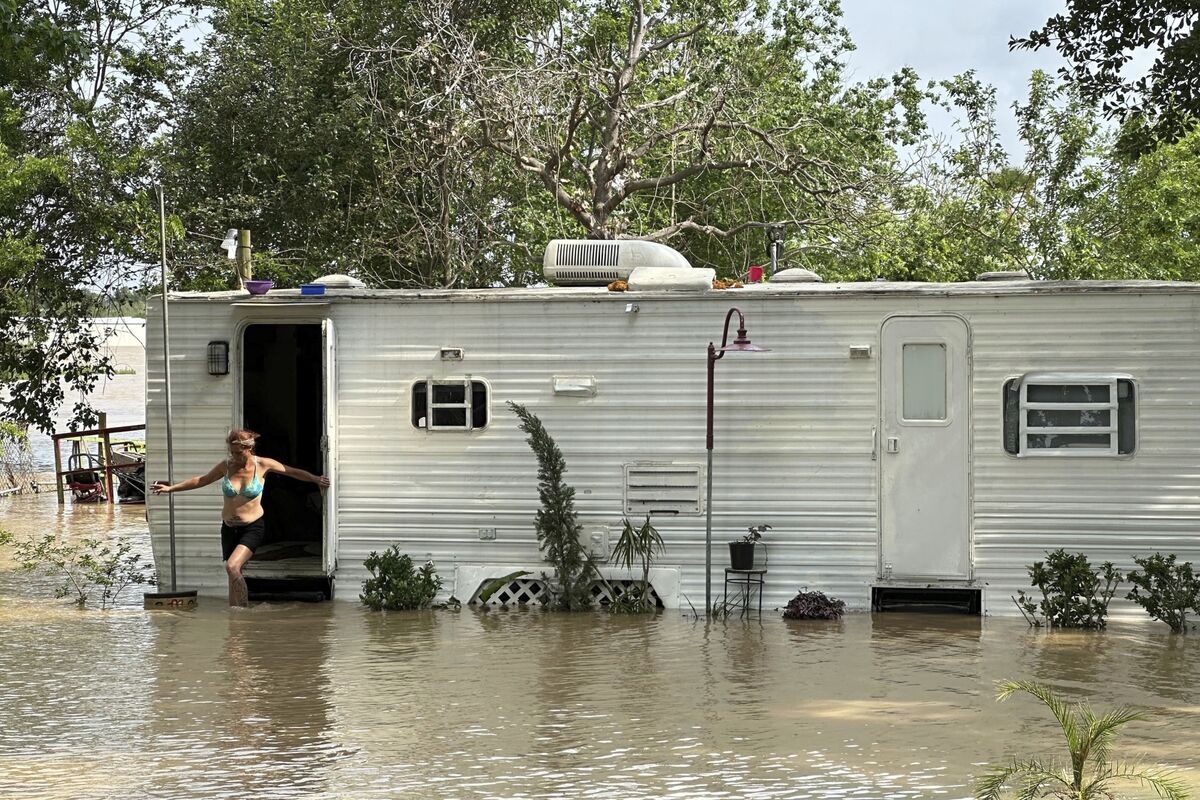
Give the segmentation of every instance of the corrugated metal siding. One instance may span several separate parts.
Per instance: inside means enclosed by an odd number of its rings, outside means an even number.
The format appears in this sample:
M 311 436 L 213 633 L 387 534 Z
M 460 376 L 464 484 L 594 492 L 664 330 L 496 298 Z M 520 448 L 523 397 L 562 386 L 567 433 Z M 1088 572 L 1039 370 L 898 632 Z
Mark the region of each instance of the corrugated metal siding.
M 1158 551 L 1178 553 L 1182 559 L 1200 560 L 1200 433 L 1194 420 L 1200 395 L 1200 372 L 1197 368 L 1197 307 L 1195 295 L 1056 298 L 1008 298 L 1001 306 L 972 302 L 971 321 L 974 339 L 975 449 L 975 560 L 978 575 L 988 582 L 987 607 L 990 613 L 1015 614 L 1010 596 L 1029 584 L 1026 566 L 1057 547 L 1085 552 L 1095 565 L 1109 559 L 1122 569 L 1133 569 L 1133 557 Z M 1001 388 L 1006 379 L 1030 371 L 1129 373 L 1138 382 L 1138 448 L 1132 458 L 1018 459 L 1002 452 Z M 1115 614 L 1144 613 L 1132 604 L 1117 600 L 1111 608 Z
M 832 296 L 756 296 L 748 294 L 638 298 L 640 313 L 624 314 L 625 297 L 555 296 L 543 302 L 455 302 L 452 296 L 367 298 L 306 309 L 231 308 L 222 301 L 171 304 L 176 479 L 205 470 L 221 456 L 221 436 L 234 419 L 234 378 L 205 375 L 204 348 L 209 339 L 233 338 L 235 321 L 255 312 L 285 322 L 292 313 L 330 315 L 337 330 L 339 473 L 334 477 L 339 506 L 339 598 L 356 598 L 367 553 L 397 543 L 416 558 L 432 557 L 451 587 L 455 565 L 535 563 L 536 462 L 504 401 L 520 401 L 540 416 L 564 453 L 583 525 L 609 525 L 614 542 L 622 519 L 624 465 L 637 460 L 704 464 L 706 344 L 719 338 L 726 309 L 734 302 L 743 310 L 752 339 L 773 352 L 758 355 L 730 354 L 717 363 L 713 519 L 715 592 L 728 557 L 725 543 L 753 524 L 771 523 L 766 608 L 781 605 L 802 586 L 822 590 L 865 608 L 877 563 L 877 467 L 871 456 L 871 429 L 878 423 L 878 333 L 888 314 L 955 312 L 969 320 L 973 341 L 974 562 L 990 613 L 1016 613 L 1007 596 L 1026 584 L 1025 566 L 1053 547 L 1066 546 L 1131 567 L 1131 555 L 1159 548 L 1200 560 L 1193 533 L 1200 512 L 1197 434 L 1190 418 L 1200 394 L 1200 375 L 1191 362 L 1197 341 L 1195 295 Z M 1007 377 L 1042 370 L 1129 372 L 1139 380 L 1140 448 L 1134 459 L 1016 459 L 1002 453 L 1000 387 Z M 410 424 L 410 390 L 415 380 L 468 375 L 487 381 L 492 393 L 490 427 L 473 433 L 425 432 Z M 181 583 L 223 588 L 217 531 L 219 494 L 212 488 L 176 496 Z M 698 608 L 704 603 L 704 515 L 655 518 L 668 547 L 658 565 L 681 567 L 681 594 Z M 152 303 L 147 390 L 151 477 L 164 473 L 160 340 Z M 554 396 L 553 375 L 591 375 L 597 383 L 596 397 Z M 150 503 L 156 558 L 165 563 L 165 501 Z M 850 360 L 850 345 L 873 345 L 871 360 Z M 463 348 L 463 362 L 441 362 L 440 347 Z M 495 541 L 479 541 L 479 528 L 496 528 Z
M 225 457 L 223 439 L 234 419 L 234 394 L 233 309 L 223 304 L 195 305 L 172 303 L 169 309 L 171 358 L 172 422 L 175 482 L 207 471 Z M 175 503 L 177 574 L 179 588 L 223 591 L 226 584 L 219 535 L 222 498 L 218 484 L 173 495 Z M 147 307 L 146 390 L 147 480 L 167 479 L 165 391 L 160 298 L 151 297 Z M 160 587 L 166 588 L 169 580 L 169 535 L 167 498 L 151 496 L 147 504 L 155 560 L 159 570 Z M 231 341 L 230 375 L 220 376 L 207 375 L 207 343 L 214 340 Z
M 624 464 L 635 461 L 668 461 L 704 465 L 706 345 L 720 331 L 726 307 L 695 300 L 641 301 L 639 314 L 623 314 L 623 302 L 573 302 L 448 308 L 438 303 L 372 306 L 372 311 L 336 319 L 340 341 L 380 342 L 368 352 L 339 353 L 339 435 L 344 454 L 339 480 L 341 580 L 357 585 L 365 555 L 393 541 L 418 557 L 432 557 L 445 574 L 461 563 L 524 563 L 539 560 L 532 520 L 537 507 L 536 462 L 504 401 L 521 402 L 538 414 L 564 453 L 583 525 L 609 524 L 615 538 L 622 520 Z M 782 602 L 801 585 L 822 586 L 864 604 L 875 558 L 874 466 L 869 457 L 876 394 L 873 364 L 848 360 L 848 343 L 872 325 L 865 317 L 805 315 L 792 303 L 744 305 L 753 337 L 773 350 L 765 355 L 729 355 L 717 364 L 714 531 L 714 566 L 727 564 L 727 542 L 755 523 L 770 523 L 771 602 Z M 428 432 L 410 426 L 409 393 L 414 380 L 465 375 L 487 379 L 492 391 L 492 426 L 471 434 Z M 703 607 L 704 516 L 655 517 L 668 547 L 659 565 L 683 567 L 681 591 L 695 605 Z M 554 397 L 552 375 L 591 375 L 598 386 L 595 398 Z M 438 347 L 462 347 L 465 361 L 442 363 L 436 357 Z M 478 528 L 496 528 L 496 541 L 479 541 Z M 396 330 L 398 318 L 411 338 Z

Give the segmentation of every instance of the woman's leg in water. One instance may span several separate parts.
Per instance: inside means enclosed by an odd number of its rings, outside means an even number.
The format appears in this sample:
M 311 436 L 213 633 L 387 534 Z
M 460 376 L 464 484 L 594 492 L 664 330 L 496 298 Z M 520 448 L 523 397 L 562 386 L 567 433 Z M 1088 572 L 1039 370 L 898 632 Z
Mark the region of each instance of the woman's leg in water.
M 243 566 L 253 556 L 253 551 L 244 545 L 238 544 L 226 562 L 226 568 L 229 585 L 229 605 L 234 606 L 248 606 L 248 589 L 242 573 Z

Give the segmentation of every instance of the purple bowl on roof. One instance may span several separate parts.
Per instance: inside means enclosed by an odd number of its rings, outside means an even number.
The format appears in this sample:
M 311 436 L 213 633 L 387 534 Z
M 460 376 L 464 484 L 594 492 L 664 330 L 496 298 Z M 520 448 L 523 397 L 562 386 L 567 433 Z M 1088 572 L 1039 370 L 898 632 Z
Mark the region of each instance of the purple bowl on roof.
M 273 281 L 267 280 L 246 280 L 243 284 L 249 293 L 255 295 L 261 295 L 267 293 L 274 285 Z

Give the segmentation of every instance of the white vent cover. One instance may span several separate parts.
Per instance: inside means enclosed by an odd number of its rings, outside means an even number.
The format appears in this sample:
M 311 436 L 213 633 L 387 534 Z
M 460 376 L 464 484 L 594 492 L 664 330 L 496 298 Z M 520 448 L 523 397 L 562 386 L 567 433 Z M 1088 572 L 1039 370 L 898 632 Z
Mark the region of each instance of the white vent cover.
M 625 514 L 642 516 L 654 513 L 683 514 L 697 514 L 701 512 L 700 466 L 685 464 L 655 464 L 636 463 L 625 465 Z
M 324 285 L 328 288 L 365 288 L 365 283 L 359 279 L 343 274 L 330 274 L 315 279 L 312 283 Z
M 823 282 L 823 278 L 814 272 L 801 268 L 789 268 L 779 271 L 770 277 L 770 282 L 775 283 L 796 283 Z
M 547 245 L 543 260 L 543 275 L 549 283 L 566 286 L 602 286 L 619 279 L 626 280 L 635 267 L 666 267 L 680 269 L 690 269 L 690 263 L 679 253 L 666 245 L 639 240 L 600 241 L 596 240 L 552 240 Z

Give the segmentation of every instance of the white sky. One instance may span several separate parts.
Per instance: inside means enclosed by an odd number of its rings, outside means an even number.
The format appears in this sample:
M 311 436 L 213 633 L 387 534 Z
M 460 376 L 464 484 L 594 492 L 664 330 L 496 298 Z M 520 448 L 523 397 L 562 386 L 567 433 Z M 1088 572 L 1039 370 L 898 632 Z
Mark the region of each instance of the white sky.
M 1013 102 L 1026 100 L 1029 74 L 1038 67 L 1052 74 L 1064 63 L 1055 50 L 1008 52 L 1009 36 L 1022 36 L 1039 27 L 1051 16 L 1064 10 L 1063 0 L 842 0 L 844 21 L 858 49 L 849 55 L 847 78 L 858 81 L 892 73 L 904 66 L 913 66 L 923 81 L 946 79 L 973 68 L 981 80 L 997 87 L 997 122 L 1004 146 L 1015 161 L 1022 160 L 1023 150 L 1016 133 L 1016 122 L 1011 110 Z M 929 122 L 936 128 L 948 122 L 932 114 Z

